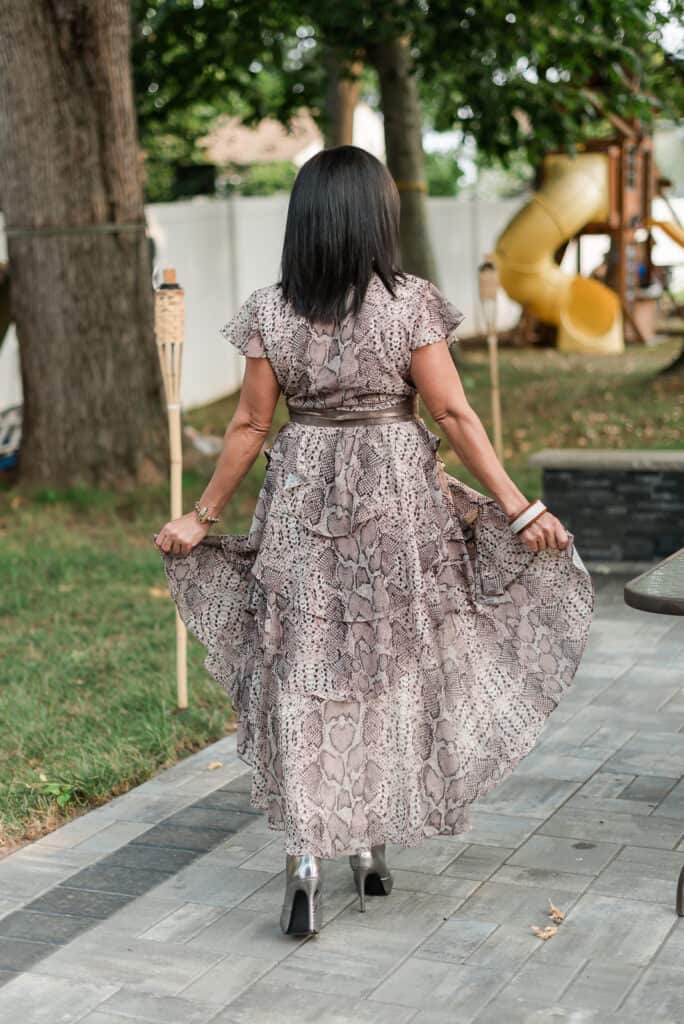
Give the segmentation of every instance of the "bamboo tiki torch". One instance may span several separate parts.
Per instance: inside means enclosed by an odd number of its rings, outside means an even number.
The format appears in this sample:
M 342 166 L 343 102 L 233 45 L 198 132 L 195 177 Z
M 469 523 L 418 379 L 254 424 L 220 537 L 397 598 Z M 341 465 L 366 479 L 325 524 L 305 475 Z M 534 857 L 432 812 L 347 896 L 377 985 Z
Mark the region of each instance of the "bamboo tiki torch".
M 498 337 L 496 329 L 497 309 L 497 297 L 499 285 L 498 273 L 493 262 L 486 256 L 484 261 L 479 268 L 479 293 L 485 319 L 490 368 L 491 388 L 491 400 L 494 447 L 499 460 L 503 463 L 504 459 L 503 451 L 498 353 Z
M 184 293 L 176 281 L 175 269 L 163 269 L 163 283 L 155 292 L 155 332 L 166 397 L 169 429 L 170 457 L 170 494 L 171 518 L 175 519 L 182 514 L 182 450 L 180 388 L 182 357 L 184 338 Z M 187 634 L 185 626 L 176 609 L 176 657 L 177 679 L 177 706 L 180 711 L 188 708 L 187 680 Z

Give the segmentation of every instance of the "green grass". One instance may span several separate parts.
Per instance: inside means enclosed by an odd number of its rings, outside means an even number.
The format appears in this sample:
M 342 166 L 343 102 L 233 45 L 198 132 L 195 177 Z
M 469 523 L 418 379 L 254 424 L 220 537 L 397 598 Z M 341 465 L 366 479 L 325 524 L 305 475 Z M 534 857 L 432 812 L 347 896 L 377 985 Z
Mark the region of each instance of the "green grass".
M 229 700 L 203 669 L 204 650 L 191 638 L 189 646 L 190 711 L 175 711 L 174 612 L 152 536 L 167 518 L 166 488 L 150 487 L 121 495 L 84 488 L 28 494 L 16 487 L 0 493 L 0 832 L 6 846 L 41 835 L 65 819 L 128 789 L 234 727 Z M 675 447 L 681 445 L 684 393 L 681 376 L 657 374 L 677 354 L 679 343 L 673 341 L 649 349 L 631 348 L 624 356 L 600 359 L 562 356 L 552 350 L 501 350 L 501 367 L 506 460 L 510 472 L 530 498 L 540 493 L 539 473 L 526 467 L 529 453 L 542 447 Z M 489 425 L 488 365 L 485 351 L 465 348 L 458 365 L 472 404 Z M 246 533 L 266 463 L 259 458 L 224 514 L 220 531 Z M 188 414 L 187 421 L 201 430 L 222 434 L 238 399 L 236 395 Z M 214 463 L 187 451 L 184 482 L 186 508 L 200 495 Z M 444 441 L 441 450 L 450 472 L 469 480 Z M 282 400 L 275 418 L 272 436 L 287 417 Z

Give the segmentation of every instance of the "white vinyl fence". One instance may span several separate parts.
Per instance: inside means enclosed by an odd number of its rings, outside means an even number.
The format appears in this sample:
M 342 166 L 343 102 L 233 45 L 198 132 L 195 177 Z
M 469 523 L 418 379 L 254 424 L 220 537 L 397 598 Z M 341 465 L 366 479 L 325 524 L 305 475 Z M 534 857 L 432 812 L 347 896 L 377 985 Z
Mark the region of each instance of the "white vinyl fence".
M 185 408 L 195 407 L 235 391 L 240 385 L 244 360 L 219 334 L 219 329 L 254 289 L 277 280 L 288 199 L 287 195 L 270 197 L 200 198 L 175 203 L 147 205 L 146 211 L 149 229 L 155 245 L 155 271 L 168 266 L 176 267 L 179 282 L 186 291 L 186 335 L 181 398 Z M 446 198 L 429 198 L 428 210 L 441 290 L 466 314 L 457 335 L 464 338 L 483 329 L 477 289 L 477 267 L 485 253 L 492 251 L 497 237 L 523 201 L 468 201 Z M 17 341 L 12 328 L 0 351 L 0 411 L 22 402 Z M 656 263 L 679 263 L 677 288 L 684 288 L 684 252 L 659 231 L 654 256 Z M 582 241 L 582 273 L 589 273 L 600 261 L 609 241 L 602 236 L 585 236 Z M 499 325 L 503 330 L 514 325 L 521 310 L 502 293 L 499 305 Z M 576 265 L 574 243 L 565 254 L 564 266 L 572 273 Z M 656 201 L 653 216 L 666 220 L 672 219 L 663 202 Z M 6 246 L 0 218 L 0 261 L 6 258 Z M 684 219 L 684 198 L 674 201 L 680 217 Z

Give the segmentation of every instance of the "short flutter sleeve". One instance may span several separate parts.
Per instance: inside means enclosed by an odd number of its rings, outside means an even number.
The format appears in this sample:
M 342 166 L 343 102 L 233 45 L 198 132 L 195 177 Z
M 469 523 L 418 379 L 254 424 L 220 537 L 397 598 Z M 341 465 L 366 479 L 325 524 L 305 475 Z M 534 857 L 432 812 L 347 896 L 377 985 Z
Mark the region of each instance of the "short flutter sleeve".
M 432 282 L 426 280 L 424 289 L 420 298 L 418 312 L 411 331 L 410 340 L 410 346 L 412 351 L 420 347 L 448 338 L 452 332 L 464 319 L 464 314 L 446 298 Z
M 238 349 L 244 356 L 262 358 L 267 356 L 258 320 L 258 293 L 256 290 L 246 299 L 232 319 L 220 329 L 221 335 Z

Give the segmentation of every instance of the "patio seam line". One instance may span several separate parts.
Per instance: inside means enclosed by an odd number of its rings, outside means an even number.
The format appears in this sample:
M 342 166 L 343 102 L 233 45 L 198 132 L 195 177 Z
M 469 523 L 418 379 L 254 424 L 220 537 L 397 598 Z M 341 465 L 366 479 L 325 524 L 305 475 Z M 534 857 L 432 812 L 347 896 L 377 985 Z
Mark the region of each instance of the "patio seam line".
M 19 974 L 30 972 L 32 966 L 44 959 L 60 948 L 67 946 L 73 939 L 113 916 L 119 910 L 155 889 L 159 885 L 175 876 L 183 869 L 218 847 L 223 842 L 236 835 L 260 816 L 258 811 L 238 808 L 231 812 L 241 816 L 237 821 L 237 828 L 230 830 L 210 828 L 206 826 L 178 825 L 180 828 L 215 833 L 217 839 L 204 849 L 200 849 L 138 842 L 141 838 L 176 815 L 193 808 L 218 792 L 245 793 L 239 789 L 231 790 L 232 785 L 243 779 L 246 771 L 236 776 L 227 783 L 198 797 L 195 801 L 176 809 L 114 850 L 106 851 L 90 864 L 78 868 L 63 880 L 34 895 L 0 919 L 0 942 L 5 940 L 21 947 L 21 944 L 43 945 L 47 949 L 30 963 L 16 969 L 9 967 L 0 969 L 0 988 Z M 69 885 L 77 876 L 100 865 L 109 858 L 130 847 L 141 846 L 153 849 L 182 850 L 191 855 L 186 863 L 172 871 L 156 872 L 164 876 L 140 892 L 121 892 L 115 889 L 92 889 Z M 43 939 L 17 936 L 7 933 L 6 928 L 16 916 L 24 913 L 35 914 L 37 918 L 45 916 L 54 921 L 66 919 L 83 922 L 83 927 L 64 942 L 47 942 Z M 99 916 L 90 914 L 32 909 L 32 905 L 48 898 L 58 890 L 67 890 L 70 894 L 86 893 L 93 897 L 113 897 L 121 901 L 119 905 L 108 908 L 107 912 Z M 129 865 L 110 865 L 137 875 L 149 873 L 153 870 Z M 220 813 L 222 809 L 217 806 L 216 811 Z

